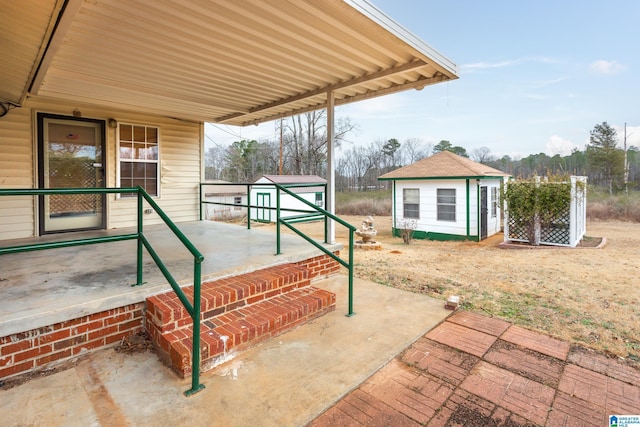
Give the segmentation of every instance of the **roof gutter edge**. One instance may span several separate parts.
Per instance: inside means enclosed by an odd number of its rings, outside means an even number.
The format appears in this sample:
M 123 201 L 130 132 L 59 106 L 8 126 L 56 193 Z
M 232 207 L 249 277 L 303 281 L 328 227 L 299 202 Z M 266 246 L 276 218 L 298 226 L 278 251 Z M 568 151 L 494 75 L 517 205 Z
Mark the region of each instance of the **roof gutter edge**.
M 459 78 L 458 66 L 452 61 L 423 41 L 418 37 L 401 25 L 395 21 L 367 0 L 342 0 L 346 3 L 400 39 L 404 41 L 427 57 L 433 60 L 444 69 L 455 76 L 454 78 Z

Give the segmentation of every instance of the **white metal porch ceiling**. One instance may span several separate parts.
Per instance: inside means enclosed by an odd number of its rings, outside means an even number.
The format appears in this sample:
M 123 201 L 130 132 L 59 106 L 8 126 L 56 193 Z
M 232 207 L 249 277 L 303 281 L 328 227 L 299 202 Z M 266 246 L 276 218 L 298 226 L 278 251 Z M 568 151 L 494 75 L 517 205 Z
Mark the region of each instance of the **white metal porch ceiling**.
M 458 78 L 456 65 L 405 30 L 365 0 L 68 0 L 37 73 L 29 69 L 33 81 L 29 93 L 43 97 L 117 107 L 191 120 L 243 125 L 254 124 L 325 107 L 328 91 L 333 91 L 337 105 Z M 29 23 L 41 7 L 30 5 L 18 18 Z M 52 22 L 55 22 L 56 1 L 51 0 Z M 2 79 L 0 93 L 4 97 L 6 84 Z M 38 53 L 34 40 L 32 51 Z M 39 31 L 46 37 L 47 29 Z

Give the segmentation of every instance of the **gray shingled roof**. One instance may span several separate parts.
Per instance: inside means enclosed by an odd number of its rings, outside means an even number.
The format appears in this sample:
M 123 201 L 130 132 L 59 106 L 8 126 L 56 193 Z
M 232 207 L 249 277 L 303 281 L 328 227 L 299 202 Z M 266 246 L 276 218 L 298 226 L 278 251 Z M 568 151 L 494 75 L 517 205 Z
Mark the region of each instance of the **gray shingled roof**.
M 510 174 L 471 160 L 448 151 L 443 151 L 428 157 L 414 163 L 387 173 L 377 178 L 381 180 L 436 178 L 475 177 L 499 177 L 510 176 Z

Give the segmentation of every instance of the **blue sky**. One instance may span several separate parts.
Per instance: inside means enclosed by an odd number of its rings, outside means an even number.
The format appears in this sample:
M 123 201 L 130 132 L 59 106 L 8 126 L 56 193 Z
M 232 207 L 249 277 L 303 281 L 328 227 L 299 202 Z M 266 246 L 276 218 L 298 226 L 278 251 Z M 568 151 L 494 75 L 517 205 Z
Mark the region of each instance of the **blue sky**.
M 589 140 L 589 133 L 595 125 L 606 121 L 617 130 L 622 146 L 623 126 L 627 123 L 627 143 L 640 147 L 640 2 L 635 0 L 588 0 L 488 1 L 372 0 L 374 5 L 459 66 L 459 80 L 339 107 L 336 116 L 347 116 L 358 125 L 359 131 L 348 138 L 352 144 L 367 145 L 376 140 L 418 138 L 427 144 L 446 140 L 470 150 L 487 146 L 495 156 L 509 155 L 516 158 L 538 153 L 567 155 L 574 148 L 583 149 Z M 207 139 L 226 145 L 241 138 L 275 139 L 275 124 L 268 123 L 255 127 L 206 126 Z

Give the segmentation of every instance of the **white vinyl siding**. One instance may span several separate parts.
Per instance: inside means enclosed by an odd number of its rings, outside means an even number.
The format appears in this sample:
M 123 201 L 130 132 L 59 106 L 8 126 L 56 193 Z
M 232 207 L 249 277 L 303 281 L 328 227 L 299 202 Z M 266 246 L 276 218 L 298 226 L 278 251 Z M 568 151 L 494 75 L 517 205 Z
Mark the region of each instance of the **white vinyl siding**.
M 425 179 L 423 180 L 399 180 L 394 183 L 394 198 L 393 227 L 397 229 L 404 217 L 404 190 L 418 189 L 420 197 L 419 217 L 416 221 L 416 231 L 438 234 L 457 236 L 478 236 L 480 214 L 478 208 L 480 184 L 474 179 Z M 501 211 L 499 200 L 496 202 L 496 217 L 489 216 L 487 226 L 488 235 L 492 235 L 501 231 Z M 500 184 L 503 178 L 481 180 L 481 185 L 486 185 L 488 189 L 495 188 L 489 191 L 489 196 L 494 192 L 499 199 Z M 449 190 L 449 196 L 443 198 L 443 193 L 437 190 Z M 438 204 L 438 200 L 447 202 L 447 208 L 442 208 L 443 203 Z M 455 218 L 455 221 L 441 219 L 443 214 L 449 218 Z
M 161 195 L 155 200 L 174 222 L 191 221 L 199 219 L 198 186 L 200 179 L 200 124 L 166 119 L 152 119 L 148 117 L 135 117 L 135 120 L 127 118 L 126 122 L 144 123 L 145 125 L 158 127 L 162 138 L 161 145 L 161 155 L 159 167 Z M 132 199 L 122 198 L 113 201 L 113 207 L 110 212 L 108 225 L 116 228 L 135 225 L 136 201 Z M 161 223 L 161 219 L 154 213 L 144 217 L 145 224 Z M 115 185 L 115 164 L 111 172 Z M 113 144 L 114 153 L 112 158 L 115 162 L 115 144 Z
M 20 108 L 11 109 L 1 120 L 0 133 L 0 188 L 8 189 L 23 188 L 33 188 L 35 179 L 34 166 L 34 142 L 31 131 L 32 127 L 32 117 L 30 109 Z M 35 211 L 36 198 L 30 196 L 1 196 L 0 201 L 0 240 L 34 237 Z
M 3 119 L 0 128 L 0 188 L 35 188 L 36 176 L 36 154 L 34 150 L 36 138 L 34 133 L 36 112 L 41 112 L 71 116 L 76 107 L 83 117 L 104 120 L 115 118 L 118 123 L 140 123 L 158 128 L 162 137 L 161 146 L 162 151 L 159 166 L 161 196 L 155 200 L 174 222 L 191 221 L 199 219 L 198 186 L 201 176 L 202 126 L 198 123 L 81 105 L 69 105 L 59 102 L 45 101 L 29 98 L 22 108 L 12 109 Z M 36 201 L 34 197 L 12 197 L 0 199 L 0 240 L 37 236 Z M 136 226 L 136 200 L 131 198 L 117 198 L 116 194 L 107 195 L 107 228 Z M 106 153 L 106 186 L 117 187 L 117 129 L 106 127 L 107 142 Z M 145 225 L 163 222 L 156 213 L 143 216 Z

